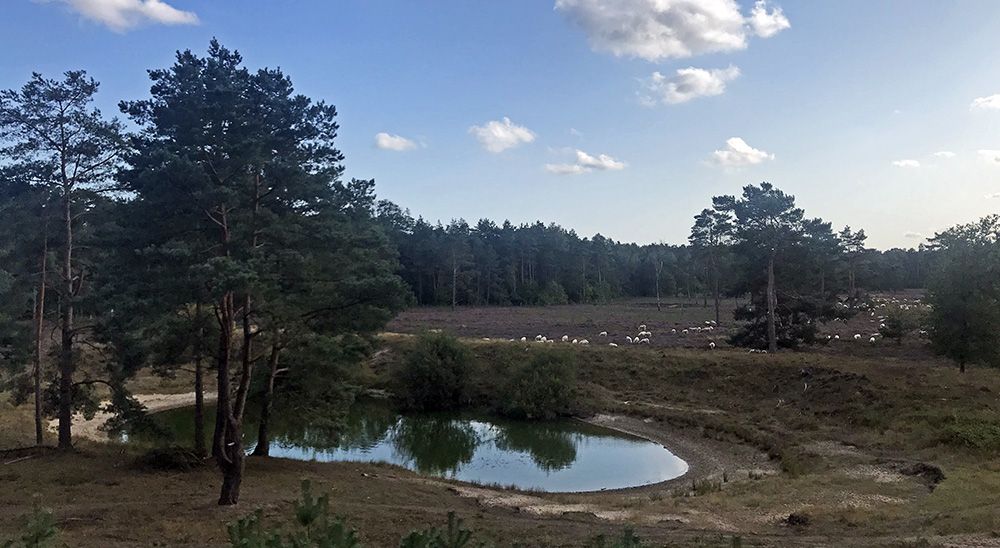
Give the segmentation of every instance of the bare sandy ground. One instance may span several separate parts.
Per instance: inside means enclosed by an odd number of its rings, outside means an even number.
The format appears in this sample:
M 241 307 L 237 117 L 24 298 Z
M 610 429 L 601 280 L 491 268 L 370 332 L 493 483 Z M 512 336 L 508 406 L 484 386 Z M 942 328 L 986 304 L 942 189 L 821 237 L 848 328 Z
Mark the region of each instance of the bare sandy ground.
M 134 395 L 145 407 L 148 412 L 155 412 L 195 405 L 195 392 L 168 394 L 140 394 Z M 74 437 L 96 441 L 108 441 L 108 435 L 102 428 L 113 414 L 102 410 L 95 414 L 93 418 L 87 419 L 81 414 L 75 414 L 73 421 L 73 433 Z M 206 403 L 215 401 L 217 397 L 216 392 L 204 392 L 204 399 Z M 58 421 L 54 419 L 49 422 L 49 429 L 55 431 L 58 425 Z M 101 401 L 101 409 L 111 402 Z

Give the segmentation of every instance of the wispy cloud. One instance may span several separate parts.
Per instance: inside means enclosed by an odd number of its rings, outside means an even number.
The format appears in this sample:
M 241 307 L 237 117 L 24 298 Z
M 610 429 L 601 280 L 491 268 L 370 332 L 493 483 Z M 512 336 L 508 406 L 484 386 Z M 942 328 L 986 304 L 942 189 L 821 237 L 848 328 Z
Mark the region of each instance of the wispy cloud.
M 729 168 L 735 168 L 759 164 L 771 160 L 775 158 L 774 154 L 752 147 L 739 137 L 733 137 L 726 140 L 726 146 L 719 150 L 714 150 L 712 158 L 713 162 L 717 165 Z
M 927 237 L 923 234 L 918 232 L 908 231 L 903 234 L 904 238 L 913 239 L 924 239 Z
M 379 148 L 384 150 L 401 151 L 411 150 L 417 147 L 417 144 L 411 140 L 401 136 L 384 132 L 381 132 L 375 135 L 375 145 Z
M 492 153 L 499 153 L 505 150 L 519 146 L 523 144 L 533 142 L 536 137 L 532 131 L 525 127 L 513 123 L 507 116 L 499 120 L 490 121 L 480 126 L 471 126 L 468 131 L 480 142 L 484 149 Z
M 982 149 L 977 151 L 978 158 L 983 161 L 992 164 L 1000 165 L 1000 150 Z
M 891 162 L 893 166 L 911 169 L 915 168 L 919 168 L 921 165 L 919 161 L 911 159 L 903 159 L 897 160 Z
M 1000 110 L 1000 94 L 995 94 L 993 95 L 975 98 L 969 107 L 974 110 Z
M 39 0 L 44 3 L 55 2 L 62 4 L 85 18 L 103 25 L 116 32 L 124 32 L 145 24 L 180 25 L 191 25 L 199 23 L 199 18 L 194 12 L 177 9 L 163 0 Z
M 575 150 L 576 159 L 575 163 L 547 164 L 544 167 L 547 172 L 560 175 L 571 175 L 587 173 L 594 171 L 622 170 L 626 167 L 625 163 L 605 154 L 601 154 L 594 156 L 581 150 Z
M 727 83 L 737 78 L 740 74 L 739 68 L 732 65 L 724 69 L 707 69 L 692 67 L 678 69 L 674 75 L 669 77 L 655 71 L 649 78 L 644 81 L 644 91 L 640 96 L 645 104 L 651 105 L 660 102 L 667 104 L 677 104 L 687 102 L 695 98 L 721 95 L 725 92 Z
M 939 151 L 934 153 L 933 152 L 933 156 L 941 158 L 950 159 L 955 157 L 956 155 L 957 154 L 951 151 Z

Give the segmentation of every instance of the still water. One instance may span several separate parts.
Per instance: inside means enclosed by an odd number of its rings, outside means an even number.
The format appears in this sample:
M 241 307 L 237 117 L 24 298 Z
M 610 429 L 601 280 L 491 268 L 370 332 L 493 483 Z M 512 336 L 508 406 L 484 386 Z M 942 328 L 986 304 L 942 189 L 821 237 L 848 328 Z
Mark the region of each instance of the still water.
M 334 425 L 316 426 L 278 422 L 272 425 L 271 456 L 310 461 L 384 462 L 398 465 L 423 474 L 475 483 L 554 492 L 579 492 L 640 486 L 679 477 L 687 471 L 687 464 L 659 444 L 634 436 L 572 420 L 538 421 L 517 421 L 486 415 L 466 413 L 440 413 L 400 414 L 383 401 L 363 401 L 353 405 L 345 417 Z M 181 443 L 191 438 L 193 409 L 188 408 L 157 413 L 156 417 Z M 256 424 L 245 425 L 246 450 L 252 450 L 256 439 Z M 214 424 L 214 408 L 206 416 L 206 425 Z

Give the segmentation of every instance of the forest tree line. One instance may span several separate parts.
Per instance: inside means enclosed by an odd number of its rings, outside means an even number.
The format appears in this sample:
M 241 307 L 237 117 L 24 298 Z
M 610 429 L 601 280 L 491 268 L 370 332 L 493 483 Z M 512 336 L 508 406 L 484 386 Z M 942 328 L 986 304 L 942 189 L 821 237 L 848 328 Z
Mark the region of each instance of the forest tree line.
M 377 217 L 398 250 L 401 274 L 418 305 L 542 305 L 576 303 L 601 303 L 620 298 L 656 297 L 658 289 L 662 297 L 702 298 L 711 292 L 710 258 L 695 242 L 679 245 L 662 243 L 642 244 L 617 242 L 598 234 L 589 239 L 555 224 L 536 223 L 515 225 L 506 220 L 501 224 L 482 218 L 474 226 L 462 219 L 433 223 L 412 215 L 392 202 L 381 200 L 377 207 Z M 849 252 L 843 231 L 833 234 L 835 251 L 826 284 L 848 292 L 852 271 L 857 287 L 872 291 L 891 291 L 924 287 L 933 262 L 933 251 L 922 245 L 917 249 L 893 249 L 882 251 L 863 247 Z M 746 295 L 747 289 L 731 261 L 719 266 L 723 273 L 722 292 L 727 297 Z

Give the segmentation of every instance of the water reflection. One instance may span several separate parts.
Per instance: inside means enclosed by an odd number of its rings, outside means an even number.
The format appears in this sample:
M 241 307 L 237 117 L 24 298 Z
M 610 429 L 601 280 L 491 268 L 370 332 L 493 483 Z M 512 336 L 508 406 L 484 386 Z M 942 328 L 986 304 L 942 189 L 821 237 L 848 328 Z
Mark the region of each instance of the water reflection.
M 383 401 L 356 402 L 339 420 L 323 421 L 322 425 L 300 423 L 282 416 L 272 427 L 272 456 L 305 460 L 330 461 L 373 461 L 397 464 L 424 474 L 473 482 L 552 491 L 583 491 L 637 486 L 682 476 L 688 465 L 660 445 L 638 438 L 571 420 L 532 422 L 461 413 L 399 414 Z M 157 414 L 157 419 L 182 443 L 190 442 L 192 410 L 180 409 Z M 252 450 L 257 425 L 245 424 L 247 450 Z M 209 409 L 207 424 L 213 424 L 214 409 Z

